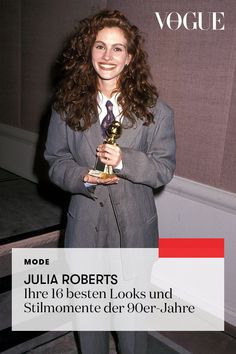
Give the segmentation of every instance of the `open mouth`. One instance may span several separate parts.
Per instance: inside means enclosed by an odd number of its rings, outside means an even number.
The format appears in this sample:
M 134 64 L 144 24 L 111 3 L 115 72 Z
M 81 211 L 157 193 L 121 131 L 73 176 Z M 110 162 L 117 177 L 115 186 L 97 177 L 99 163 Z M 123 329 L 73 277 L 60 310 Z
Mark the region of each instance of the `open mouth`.
M 109 70 L 107 71 L 112 70 L 116 67 L 116 65 L 112 64 L 111 64 L 99 63 L 99 68 L 101 68 L 103 70 Z

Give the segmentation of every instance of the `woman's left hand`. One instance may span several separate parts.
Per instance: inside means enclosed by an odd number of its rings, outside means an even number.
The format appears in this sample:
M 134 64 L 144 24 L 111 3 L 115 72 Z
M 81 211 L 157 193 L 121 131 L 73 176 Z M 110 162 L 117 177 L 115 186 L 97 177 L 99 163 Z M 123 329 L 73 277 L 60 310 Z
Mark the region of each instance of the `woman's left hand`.
M 122 156 L 120 147 L 117 145 L 106 144 L 102 144 L 97 147 L 97 155 L 101 161 L 103 163 L 113 167 L 114 169 L 117 165 L 118 166 L 122 159 Z

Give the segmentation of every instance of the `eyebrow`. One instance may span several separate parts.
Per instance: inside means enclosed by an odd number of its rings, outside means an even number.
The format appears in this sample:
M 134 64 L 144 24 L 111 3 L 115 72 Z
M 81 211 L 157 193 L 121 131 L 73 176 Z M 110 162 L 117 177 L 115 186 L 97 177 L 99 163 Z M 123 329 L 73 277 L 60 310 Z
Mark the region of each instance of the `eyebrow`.
M 116 43 L 111 45 L 114 47 L 115 46 L 123 46 L 124 48 L 128 47 L 124 44 L 120 43 Z M 100 40 L 96 40 L 98 41 L 95 41 L 94 45 L 95 44 L 101 43 L 106 46 L 106 43 Z

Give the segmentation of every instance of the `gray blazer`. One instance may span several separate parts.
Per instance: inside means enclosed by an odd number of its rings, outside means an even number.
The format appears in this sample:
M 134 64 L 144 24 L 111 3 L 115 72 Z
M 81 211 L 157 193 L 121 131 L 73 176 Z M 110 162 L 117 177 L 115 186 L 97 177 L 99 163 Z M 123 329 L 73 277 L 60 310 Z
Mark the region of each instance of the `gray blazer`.
M 96 147 L 103 142 L 99 121 L 83 132 L 77 132 L 68 127 L 56 112 L 52 112 L 46 145 L 45 157 L 50 166 L 49 175 L 51 180 L 65 191 L 69 191 L 72 195 L 68 211 L 68 219 L 66 231 L 66 246 L 71 247 L 153 247 L 157 246 L 158 234 L 157 216 L 153 192 L 154 189 L 166 184 L 172 179 L 175 167 L 175 141 L 173 117 L 173 111 L 164 103 L 159 100 L 154 110 L 155 123 L 145 127 L 140 119 L 133 128 L 123 129 L 121 137 L 117 141 L 122 151 L 123 169 L 118 173 L 120 180 L 118 184 L 108 186 L 98 185 L 92 194 L 83 184 L 83 178 L 90 168 L 94 168 L 96 160 Z M 113 238 L 114 243 L 109 243 L 109 237 Z M 128 122 L 125 117 L 122 124 Z

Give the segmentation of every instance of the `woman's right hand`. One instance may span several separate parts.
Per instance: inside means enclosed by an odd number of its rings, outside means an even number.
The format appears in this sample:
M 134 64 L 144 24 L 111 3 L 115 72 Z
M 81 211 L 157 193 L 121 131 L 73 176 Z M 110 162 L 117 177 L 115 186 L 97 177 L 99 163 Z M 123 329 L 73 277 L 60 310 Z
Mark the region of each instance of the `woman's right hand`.
M 101 178 L 89 175 L 90 174 L 86 174 L 83 180 L 86 183 L 88 183 L 96 185 L 106 185 L 117 184 L 120 178 L 115 175 L 110 176 L 112 177 L 105 178 Z

